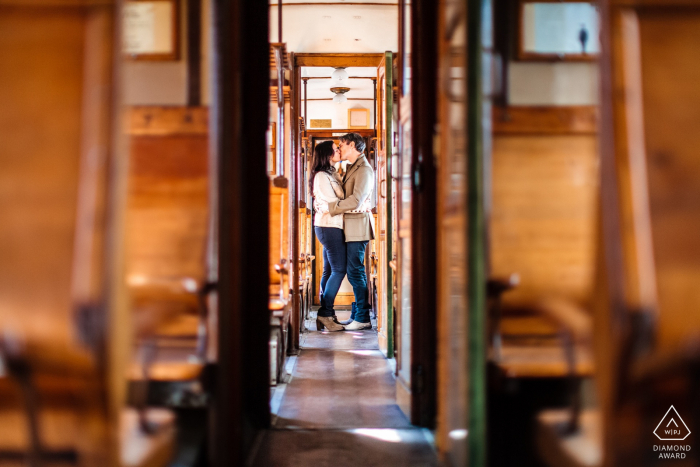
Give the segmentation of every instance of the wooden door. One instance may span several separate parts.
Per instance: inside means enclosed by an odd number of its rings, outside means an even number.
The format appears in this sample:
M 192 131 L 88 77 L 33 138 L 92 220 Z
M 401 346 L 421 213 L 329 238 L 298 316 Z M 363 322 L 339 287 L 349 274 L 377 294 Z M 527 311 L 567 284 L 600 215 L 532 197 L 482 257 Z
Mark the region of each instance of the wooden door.
M 393 204 L 395 190 L 392 175 L 392 134 L 393 130 L 392 67 L 392 53 L 387 51 L 377 70 L 377 106 L 376 110 L 377 134 L 377 169 L 376 173 L 377 213 L 377 231 L 375 237 L 376 252 L 378 261 L 377 314 L 377 327 L 380 350 L 389 358 L 394 358 L 394 302 L 393 298 L 394 276 L 391 265 L 394 258 L 393 235 L 394 224 L 393 220 L 394 212 Z

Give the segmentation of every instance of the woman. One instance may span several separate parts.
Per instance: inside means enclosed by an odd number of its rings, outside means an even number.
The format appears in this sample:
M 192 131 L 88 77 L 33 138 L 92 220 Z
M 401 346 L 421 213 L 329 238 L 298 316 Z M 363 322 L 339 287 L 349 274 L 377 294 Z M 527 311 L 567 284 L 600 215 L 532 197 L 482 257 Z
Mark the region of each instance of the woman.
M 318 311 L 316 324 L 319 331 L 325 328 L 331 331 L 341 331 L 345 328 L 338 323 L 335 317 L 334 302 L 339 289 L 346 272 L 346 246 L 343 228 L 343 215 L 332 217 L 327 211 L 327 205 L 344 198 L 342 183 L 333 165 L 340 161 L 340 152 L 334 141 L 326 141 L 316 145 L 314 152 L 311 175 L 309 180 L 310 188 L 314 198 L 315 215 L 314 220 L 316 236 L 323 246 L 323 255 L 324 269 L 320 284 L 321 296 L 321 306 Z

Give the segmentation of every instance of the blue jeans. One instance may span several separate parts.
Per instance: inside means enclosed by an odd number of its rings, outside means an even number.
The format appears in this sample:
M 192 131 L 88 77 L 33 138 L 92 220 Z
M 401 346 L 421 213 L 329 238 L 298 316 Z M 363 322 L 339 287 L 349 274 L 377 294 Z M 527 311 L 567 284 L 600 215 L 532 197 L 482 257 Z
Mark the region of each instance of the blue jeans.
M 324 266 L 320 284 L 320 297 L 321 306 L 318 311 L 318 316 L 323 317 L 331 317 L 335 315 L 334 308 L 334 302 L 339 289 L 346 272 L 346 246 L 345 237 L 342 229 L 330 227 L 315 227 L 315 234 L 319 241 L 323 246 L 323 258 Z
M 370 318 L 369 309 L 370 311 L 367 281 L 364 262 L 365 252 L 368 241 L 355 241 L 353 242 L 347 242 L 347 272 L 348 280 L 352 286 L 355 297 L 356 307 L 353 319 L 361 323 L 370 323 Z

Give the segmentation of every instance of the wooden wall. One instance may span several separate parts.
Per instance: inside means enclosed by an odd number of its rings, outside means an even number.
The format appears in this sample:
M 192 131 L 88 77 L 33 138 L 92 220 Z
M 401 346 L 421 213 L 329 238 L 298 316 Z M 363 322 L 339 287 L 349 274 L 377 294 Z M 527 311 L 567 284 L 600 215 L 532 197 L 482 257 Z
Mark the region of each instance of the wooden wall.
M 508 121 L 501 120 L 503 113 L 501 109 L 496 111 L 494 126 L 492 172 L 492 207 L 490 215 L 490 257 L 491 275 L 500 277 L 517 272 L 520 276 L 520 286 L 504 296 L 505 306 L 518 307 L 534 302 L 546 294 L 563 296 L 580 303 L 587 301 L 591 291 L 594 256 L 598 156 L 594 109 L 586 108 L 523 108 L 510 111 Z
M 171 107 L 134 107 L 127 111 L 129 142 L 129 170 L 126 242 L 127 246 L 126 269 L 127 283 L 136 291 L 141 286 L 166 282 L 179 283 L 184 279 L 193 279 L 199 283 L 205 279 L 205 260 L 208 226 L 208 129 L 206 108 Z M 193 312 L 197 302 L 190 300 L 175 305 L 169 304 L 170 312 Z M 138 308 L 150 299 L 135 292 L 135 304 Z

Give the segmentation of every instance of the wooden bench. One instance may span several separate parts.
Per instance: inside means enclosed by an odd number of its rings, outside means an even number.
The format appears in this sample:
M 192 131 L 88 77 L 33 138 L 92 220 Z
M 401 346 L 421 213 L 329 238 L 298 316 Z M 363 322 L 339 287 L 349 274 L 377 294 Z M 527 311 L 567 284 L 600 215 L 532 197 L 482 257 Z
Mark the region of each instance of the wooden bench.
M 591 376 L 593 368 L 590 346 L 590 315 L 586 310 L 592 287 L 594 256 L 595 203 L 597 194 L 597 163 L 596 138 L 594 134 L 546 134 L 547 128 L 534 132 L 527 127 L 521 134 L 512 130 L 518 127 L 517 119 L 528 120 L 516 110 L 507 130 L 494 134 L 493 151 L 492 211 L 489 226 L 491 279 L 488 289 L 491 305 L 492 360 L 504 376 L 511 378 L 561 378 L 573 373 L 578 376 Z M 572 337 L 570 324 L 576 325 Z
M 107 2 L 58 2 L 47 8 L 43 5 L 16 3 L 0 7 L 0 95 L 1 185 L 0 208 L 0 294 L 2 301 L 0 327 L 0 462 L 27 465 L 113 465 L 150 466 L 167 462 L 175 438 L 171 412 L 162 412 L 153 420 L 160 429 L 157 436 L 149 434 L 127 420 L 132 412 L 124 406 L 125 369 L 130 351 L 129 310 L 125 307 L 122 264 L 123 212 L 126 155 L 121 153 L 114 134 L 113 77 L 119 74 L 113 69 L 118 5 Z
M 129 164 L 126 249 L 126 281 L 130 292 L 137 342 L 136 356 L 128 373 L 131 384 L 130 402 L 144 409 L 148 403 L 169 405 L 174 399 L 168 391 L 159 391 L 162 400 L 148 399 L 149 386 L 171 383 L 197 381 L 207 361 L 208 338 L 210 334 L 207 298 L 215 287 L 206 281 L 205 262 L 209 228 L 208 210 L 208 108 L 142 106 L 126 109 L 127 133 L 129 137 Z M 177 397 L 178 400 L 192 400 L 192 397 Z
M 602 40 L 609 43 L 602 61 L 610 64 L 602 75 L 603 107 L 601 127 L 608 129 L 602 142 L 600 225 L 594 308 L 597 404 L 588 418 L 583 412 L 579 431 L 558 431 L 556 413 L 544 412 L 538 417 L 541 455 L 552 466 L 585 465 L 603 466 L 624 465 L 667 465 L 674 462 L 696 464 L 698 444 L 694 434 L 676 441 L 661 440 L 653 434 L 672 404 L 691 431 L 696 431 L 700 420 L 697 409 L 697 396 L 700 383 L 700 315 L 696 310 L 700 297 L 700 237 L 697 233 L 700 226 L 700 166 L 697 151 L 700 96 L 697 85 L 700 74 L 695 65 L 700 44 L 700 11 L 697 5 L 681 7 L 680 2 L 650 1 L 641 6 L 615 0 L 603 7 L 602 17 L 610 22 L 602 28 L 610 35 Z M 666 460 L 651 451 L 652 445 L 690 445 L 685 459 Z M 592 459 L 584 454 L 596 453 Z
M 280 379 L 289 340 L 289 327 L 292 304 L 291 299 L 290 281 L 291 265 L 289 258 L 290 247 L 289 238 L 289 206 L 288 189 L 286 185 L 286 179 L 278 179 L 270 182 L 269 239 L 269 254 L 270 288 L 269 309 L 271 316 L 270 359 L 271 383 L 276 384 Z

